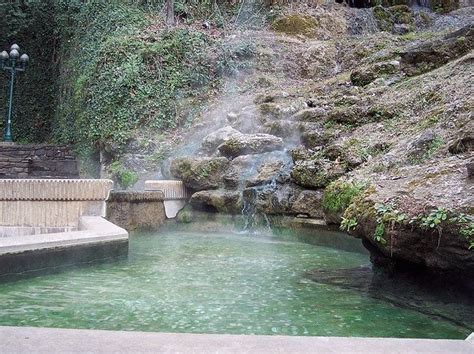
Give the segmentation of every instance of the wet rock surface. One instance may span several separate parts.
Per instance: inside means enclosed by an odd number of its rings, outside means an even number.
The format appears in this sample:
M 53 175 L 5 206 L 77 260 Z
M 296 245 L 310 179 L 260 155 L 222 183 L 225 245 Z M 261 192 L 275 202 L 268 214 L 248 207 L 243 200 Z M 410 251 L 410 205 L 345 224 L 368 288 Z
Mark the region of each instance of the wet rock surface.
M 344 167 L 338 163 L 333 162 L 326 160 L 306 160 L 302 161 L 296 162 L 291 172 L 291 177 L 294 182 L 302 187 L 313 188 L 322 188 L 328 185 L 332 181 L 343 175 L 345 171 Z
M 474 215 L 473 171 L 471 88 L 472 64 L 472 10 L 460 9 L 444 15 L 402 5 L 378 9 L 341 9 L 348 17 L 342 22 L 319 9 L 314 12 L 323 23 L 316 30 L 324 40 L 255 31 L 249 34 L 256 44 L 255 72 L 248 78 L 239 78 L 239 91 L 233 91 L 216 113 L 205 117 L 221 117 L 202 125 L 208 130 L 193 144 L 200 145 L 185 168 L 174 168 L 176 178 L 183 178 L 189 187 L 205 192 L 193 196 L 193 205 L 197 208 L 249 215 L 283 215 L 325 219 L 328 224 L 351 224 L 349 233 L 362 239 L 371 253 L 373 262 L 392 270 L 408 265 L 413 268 L 468 274 L 474 273 L 473 251 L 468 249 L 474 236 L 460 236 L 460 226 L 443 225 L 441 239 L 437 230 L 420 226 L 428 216 L 439 208 L 446 208 L 454 216 L 467 215 L 468 219 Z M 332 203 L 344 207 L 325 208 L 323 193 L 340 181 L 361 187 L 368 195 L 364 200 L 341 204 L 337 196 L 344 195 L 345 189 L 333 197 Z M 375 209 L 375 205 L 391 206 L 407 218 L 396 224 Z M 215 170 L 206 166 L 217 156 L 222 159 Z M 380 221 L 384 217 L 389 220 L 381 228 Z M 235 207 L 222 207 L 226 203 L 235 203 Z M 469 233 L 465 221 L 463 235 Z M 346 33 L 358 33 L 356 38 Z
M 281 138 L 268 134 L 239 134 L 232 136 L 221 144 L 218 148 L 219 152 L 224 156 L 231 158 L 234 158 L 241 155 L 254 154 L 258 154 L 283 149 L 283 141 Z
M 193 194 L 190 200 L 190 205 L 198 210 L 212 212 L 216 212 L 230 214 L 240 214 L 242 210 L 241 194 L 239 191 L 219 190 L 208 190 L 204 191 L 200 191 Z
M 189 188 L 193 190 L 215 189 L 219 187 L 221 183 L 221 178 L 228 167 L 229 162 L 226 158 L 220 157 L 215 158 L 182 158 L 173 160 L 170 167 L 170 171 L 173 176 L 183 181 L 184 184 Z

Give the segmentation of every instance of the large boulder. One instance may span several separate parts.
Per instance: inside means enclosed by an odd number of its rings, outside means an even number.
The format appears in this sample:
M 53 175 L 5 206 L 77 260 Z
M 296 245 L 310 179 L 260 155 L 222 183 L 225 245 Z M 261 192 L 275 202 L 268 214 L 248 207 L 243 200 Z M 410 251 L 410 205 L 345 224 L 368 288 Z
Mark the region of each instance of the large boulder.
M 202 144 L 202 149 L 207 152 L 211 153 L 215 151 L 218 147 L 220 145 L 227 140 L 237 135 L 241 134 L 240 132 L 230 126 L 226 126 L 211 133 L 204 138 Z
M 246 186 L 249 187 L 267 184 L 273 183 L 271 182 L 278 180 L 281 182 L 286 179 L 287 174 L 285 174 L 284 167 L 284 161 L 267 161 L 269 162 L 264 162 L 261 166 L 257 168 L 257 173 L 249 178 L 247 179 Z
M 353 85 L 358 86 L 365 86 L 369 84 L 379 77 L 383 77 L 395 74 L 399 71 L 400 66 L 400 62 L 396 60 L 393 60 L 388 62 L 383 62 L 374 64 L 368 67 L 359 68 L 353 71 L 350 76 L 351 81 Z
M 292 205 L 292 209 L 294 214 L 302 214 L 308 216 L 312 218 L 323 218 L 324 216 L 322 209 L 322 204 L 321 204 L 323 196 L 323 190 L 303 190 L 297 197 Z
M 172 161 L 170 167 L 170 171 L 173 176 L 183 181 L 184 184 L 189 188 L 196 191 L 210 189 L 217 189 L 222 183 L 222 178 L 229 165 L 229 160 L 223 157 L 209 158 L 191 158 L 187 157 L 185 158 L 179 158 Z
M 259 213 L 271 215 L 279 215 L 284 214 L 291 215 L 295 215 L 293 209 L 293 205 L 302 188 L 290 183 L 285 184 L 267 185 L 262 186 L 247 188 L 243 190 L 243 198 L 247 204 L 253 204 L 256 212 Z
M 223 176 L 223 181 L 226 188 L 233 189 L 244 185 L 245 179 L 251 176 L 253 172 L 254 167 L 257 162 L 254 155 L 243 155 L 237 157 L 231 161 L 229 167 L 226 172 Z
M 224 213 L 229 214 L 240 214 L 242 210 L 242 202 L 241 193 L 238 191 L 233 191 L 218 189 L 220 190 L 210 190 L 200 191 L 193 194 L 190 200 L 190 203 L 192 207 L 199 210 Z
M 316 36 L 316 30 L 318 27 L 318 22 L 315 18 L 308 15 L 292 14 L 277 18 L 271 25 L 272 29 L 277 32 L 279 32 L 290 35 L 301 35 L 312 38 Z
M 322 188 L 329 184 L 332 181 L 340 177 L 346 172 L 344 166 L 343 166 L 337 162 L 332 162 L 327 160 L 317 159 L 312 160 L 301 160 L 296 162 L 291 172 L 291 177 L 294 182 L 295 183 L 303 187 L 310 188 Z
M 346 220 L 354 220 L 350 233 L 355 236 L 362 239 L 364 246 L 371 252 L 371 261 L 376 265 L 393 271 L 410 269 L 427 270 L 438 272 L 446 272 L 458 277 L 464 278 L 471 282 L 474 274 L 474 252 L 469 248 L 472 243 L 472 238 L 463 234 L 469 232 L 472 223 L 460 221 L 459 216 L 455 211 L 449 209 L 429 207 L 422 201 L 416 199 L 411 196 L 405 196 L 398 201 L 392 200 L 385 202 L 378 201 L 379 195 L 373 193 L 366 193 L 355 199 L 343 215 Z M 466 219 L 474 216 L 463 214 Z M 434 221 L 439 216 L 439 223 Z
M 219 152 L 224 156 L 231 158 L 234 158 L 241 155 L 253 154 L 257 154 L 283 149 L 283 141 L 281 138 L 268 134 L 238 134 L 228 139 L 218 147 Z
M 471 24 L 440 39 L 433 40 L 419 45 L 416 45 L 401 53 L 401 67 L 404 72 L 409 75 L 417 75 L 437 68 L 456 58 L 461 57 L 474 48 L 474 25 Z
M 327 111 L 323 108 L 319 107 L 316 107 L 312 108 L 308 108 L 301 110 L 294 114 L 291 118 L 291 120 L 295 121 L 312 122 L 324 122 L 325 119 L 327 115 Z
M 326 145 L 330 141 L 332 137 L 331 133 L 327 130 L 323 128 L 312 129 L 306 130 L 301 133 L 301 143 L 307 148 L 311 149 L 322 146 Z
M 404 25 L 408 28 L 408 32 L 414 29 L 415 21 L 410 7 L 406 5 L 397 5 L 386 8 L 379 5 L 373 8 L 373 13 L 377 24 L 380 30 L 388 32 L 397 33 L 397 26 Z

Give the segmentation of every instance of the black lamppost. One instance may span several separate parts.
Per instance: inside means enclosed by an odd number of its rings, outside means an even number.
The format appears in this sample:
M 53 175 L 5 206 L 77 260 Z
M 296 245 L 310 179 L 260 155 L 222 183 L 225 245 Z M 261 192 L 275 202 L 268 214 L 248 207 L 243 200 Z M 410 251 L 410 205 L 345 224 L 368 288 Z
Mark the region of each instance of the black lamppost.
M 13 101 L 14 81 L 15 83 L 16 72 L 25 71 L 27 63 L 29 59 L 28 55 L 24 54 L 20 56 L 20 48 L 17 44 L 13 44 L 10 49 L 10 53 L 4 51 L 0 53 L 0 69 L 6 70 L 11 72 L 11 75 L 9 85 L 9 98 L 6 125 L 3 138 L 4 142 L 11 142 L 13 141 L 11 129 L 12 121 Z

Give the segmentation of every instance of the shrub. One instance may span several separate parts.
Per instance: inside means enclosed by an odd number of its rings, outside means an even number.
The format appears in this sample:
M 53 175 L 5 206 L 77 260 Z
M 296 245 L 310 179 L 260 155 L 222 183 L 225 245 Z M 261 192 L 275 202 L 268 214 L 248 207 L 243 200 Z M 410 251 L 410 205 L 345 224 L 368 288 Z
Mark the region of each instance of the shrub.
M 336 212 L 343 212 L 350 204 L 355 196 L 359 195 L 363 191 L 364 187 L 363 185 L 358 185 L 347 182 L 341 181 L 335 181 L 328 185 L 325 189 L 322 202 L 322 206 L 324 211 Z

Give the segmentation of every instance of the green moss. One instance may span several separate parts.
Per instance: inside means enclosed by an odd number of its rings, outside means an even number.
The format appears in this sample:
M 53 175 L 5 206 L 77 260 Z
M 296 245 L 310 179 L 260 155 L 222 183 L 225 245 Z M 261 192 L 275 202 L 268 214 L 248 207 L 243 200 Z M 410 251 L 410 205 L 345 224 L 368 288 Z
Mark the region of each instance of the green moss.
M 459 8 L 459 0 L 431 0 L 429 1 L 430 7 L 431 9 L 439 13 L 446 13 L 456 9 Z
M 382 31 L 391 32 L 395 24 L 404 24 L 408 25 L 413 30 L 415 22 L 413 16 L 411 9 L 406 5 L 397 5 L 386 8 L 380 6 L 375 6 L 373 9 L 373 13 L 376 20 L 378 26 Z
M 292 14 L 294 15 L 290 15 L 276 19 L 271 26 L 273 30 L 283 33 L 291 35 L 303 35 L 311 38 L 316 36 L 315 31 L 318 27 L 318 23 L 316 19 L 310 16 L 306 15 Z
M 109 171 L 111 174 L 113 179 L 116 180 L 123 189 L 126 189 L 134 185 L 138 180 L 138 175 L 134 172 L 130 170 L 125 168 L 119 161 L 114 161 L 109 167 Z
M 349 206 L 345 211 L 343 215 L 344 219 L 367 220 L 376 220 L 376 214 L 375 203 L 369 198 L 371 194 L 373 194 L 375 190 L 371 187 L 366 188 L 364 192 L 359 194 L 353 198 L 352 202 Z
M 364 187 L 363 185 L 356 185 L 348 182 L 340 181 L 335 181 L 330 184 L 326 187 L 322 201 L 322 206 L 324 211 L 339 212 L 343 212 L 351 203 L 353 199 L 363 191 Z

